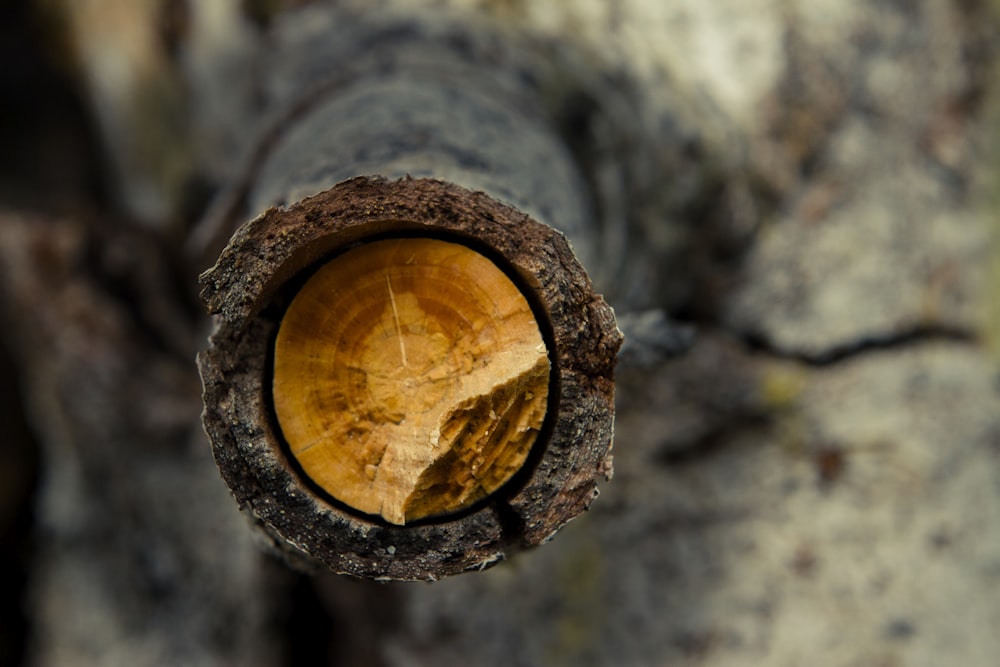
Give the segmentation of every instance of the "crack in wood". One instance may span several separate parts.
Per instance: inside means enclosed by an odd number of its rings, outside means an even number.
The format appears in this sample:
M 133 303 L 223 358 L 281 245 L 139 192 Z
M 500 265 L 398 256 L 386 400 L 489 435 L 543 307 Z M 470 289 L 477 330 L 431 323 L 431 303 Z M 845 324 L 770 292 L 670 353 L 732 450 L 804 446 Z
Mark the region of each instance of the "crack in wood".
M 973 345 L 978 343 L 979 337 L 977 333 L 967 328 L 943 325 L 919 325 L 900 332 L 870 335 L 859 340 L 832 346 L 825 350 L 817 352 L 811 352 L 783 349 L 758 333 L 734 332 L 749 350 L 764 353 L 775 358 L 803 363 L 812 367 L 824 367 L 876 352 L 897 349 L 930 342 L 948 342 Z

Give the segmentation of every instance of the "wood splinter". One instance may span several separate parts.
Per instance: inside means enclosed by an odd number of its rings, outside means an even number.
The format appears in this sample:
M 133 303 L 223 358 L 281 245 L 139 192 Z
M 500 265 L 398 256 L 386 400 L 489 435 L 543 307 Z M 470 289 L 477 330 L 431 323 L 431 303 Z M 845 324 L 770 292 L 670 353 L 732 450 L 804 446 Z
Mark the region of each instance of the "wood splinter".
M 443 515 L 468 507 L 502 487 L 522 467 L 542 425 L 548 394 L 549 363 L 545 344 L 528 302 L 511 280 L 487 258 L 463 245 L 427 238 L 402 238 L 368 243 L 334 258 L 317 271 L 296 295 L 282 320 L 275 342 L 273 400 L 281 432 L 305 474 L 331 496 L 361 513 L 379 515 L 393 525 Z

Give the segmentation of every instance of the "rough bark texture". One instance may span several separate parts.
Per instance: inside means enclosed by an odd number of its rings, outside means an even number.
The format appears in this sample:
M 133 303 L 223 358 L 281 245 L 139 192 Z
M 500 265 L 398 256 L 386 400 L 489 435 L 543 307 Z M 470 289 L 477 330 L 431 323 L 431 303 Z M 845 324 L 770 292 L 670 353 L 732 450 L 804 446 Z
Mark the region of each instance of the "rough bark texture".
M 344 16 L 321 9 L 292 16 L 275 31 L 261 87 L 270 109 L 265 131 L 246 161 L 244 177 L 234 182 L 228 208 L 209 218 L 196 233 L 208 245 L 227 239 L 237 226 L 272 206 L 288 205 L 358 175 L 376 175 L 388 178 L 431 177 L 488 193 L 568 235 L 582 264 L 592 271 L 609 262 L 596 249 L 601 237 L 593 209 L 594 199 L 544 103 L 546 93 L 538 85 L 540 58 L 528 59 L 502 30 L 473 21 L 457 21 L 445 15 L 433 22 L 403 17 Z
M 54 223 L 15 214 L 2 215 L 0 250 L 5 329 L 43 459 L 27 614 L 34 665 L 305 663 L 411 665 L 849 665 L 993 667 L 1000 652 L 1000 540 L 997 249 L 998 9 L 992 0 L 943 2 L 717 0 L 582 2 L 487 0 L 344 0 L 337 10 L 362 9 L 370 19 L 340 13 L 321 28 L 339 31 L 326 44 L 357 44 L 339 36 L 415 8 L 436 22 L 445 5 L 532 35 L 516 53 L 544 55 L 535 80 L 594 191 L 601 257 L 616 257 L 603 284 L 628 331 L 617 384 L 616 477 L 591 511 L 562 530 L 552 543 L 487 571 L 427 585 L 374 585 L 338 577 L 296 578 L 260 558 L 216 473 L 198 429 L 194 341 L 171 354 L 177 321 L 184 340 L 203 340 L 207 324 L 163 306 L 186 302 L 153 267 L 171 265 L 189 287 L 211 260 L 184 264 L 177 233 L 191 219 L 177 210 L 140 234 L 110 213 L 135 185 L 109 180 L 106 199 L 88 196 L 101 165 L 79 124 L 71 132 L 51 114 L 72 104 L 29 107 L 51 77 L 5 78 L 4 135 L 3 203 L 39 209 L 75 201 Z M 231 3 L 198 2 L 183 30 L 164 40 L 187 87 L 192 141 L 184 143 L 209 184 L 252 171 L 234 157 L 258 112 L 253 100 L 281 99 L 280 78 L 243 86 L 263 68 L 254 55 L 314 23 L 257 7 L 256 19 L 277 29 L 278 38 L 257 36 Z M 659 308 L 694 325 L 695 338 L 663 336 L 663 319 L 643 308 Z M 106 134 L 107 150 L 125 150 L 138 136 L 124 131 Z M 46 40 L 21 40 L 15 64 Z M 96 58 L 84 65 L 105 76 L 119 71 Z M 85 237 L 91 252 L 65 252 Z M 130 101 L 150 90 L 132 82 Z M 491 40 L 467 39 L 494 54 Z M 210 246 L 201 233 L 187 249 Z M 686 355 L 663 358 L 688 342 Z
M 271 209 L 241 228 L 216 265 L 202 277 L 203 298 L 218 319 L 208 350 L 198 357 L 204 385 L 204 421 L 222 473 L 238 501 L 274 535 L 276 547 L 316 560 L 336 572 L 381 579 L 432 579 L 493 564 L 522 547 L 536 546 L 589 506 L 597 492 L 597 480 L 611 475 L 610 449 L 613 420 L 613 368 L 621 338 L 610 307 L 596 294 L 562 235 L 483 194 L 438 181 L 417 178 L 397 181 L 360 177 L 282 209 Z M 321 499 L 300 480 L 286 458 L 270 404 L 267 367 L 278 321 L 303 269 L 347 244 L 383 234 L 443 235 L 483 248 L 508 266 L 537 302 L 551 350 L 553 390 L 539 456 L 528 476 L 471 514 L 425 525 L 391 526 L 358 517 Z
M 238 230 L 216 267 L 203 277 L 203 299 L 222 322 L 200 364 L 206 384 L 206 424 L 225 476 L 242 504 L 289 542 L 335 571 L 389 579 L 430 579 L 498 562 L 506 552 L 539 544 L 588 506 L 596 493 L 595 479 L 611 476 L 609 449 L 613 415 L 612 369 L 619 336 L 611 312 L 594 293 L 573 252 L 588 265 L 597 267 L 597 227 L 590 210 L 592 199 L 566 147 L 542 112 L 542 92 L 511 59 L 517 51 L 494 32 L 477 27 L 392 20 L 346 29 L 330 12 L 311 12 L 286 26 L 273 48 L 270 87 L 273 106 L 287 109 L 256 153 L 236 209 L 216 222 L 223 230 L 236 221 L 277 205 Z M 281 452 L 264 385 L 267 370 L 250 379 L 243 366 L 259 371 L 255 355 L 267 360 L 277 320 L 301 271 L 332 251 L 368 237 L 393 233 L 446 234 L 484 250 L 514 272 L 540 308 L 551 340 L 554 388 L 540 455 L 512 491 L 467 516 L 422 527 L 394 529 L 361 521 L 302 490 L 282 501 L 297 479 Z M 420 178 L 430 176 L 480 190 L 529 212 L 573 239 L 572 251 L 562 236 L 486 196 Z M 364 173 L 402 180 L 392 182 L 358 179 L 330 186 Z M 253 455 L 236 439 L 254 438 Z M 252 431 L 236 435 L 231 426 L 238 422 Z M 246 472 L 243 460 L 260 461 Z

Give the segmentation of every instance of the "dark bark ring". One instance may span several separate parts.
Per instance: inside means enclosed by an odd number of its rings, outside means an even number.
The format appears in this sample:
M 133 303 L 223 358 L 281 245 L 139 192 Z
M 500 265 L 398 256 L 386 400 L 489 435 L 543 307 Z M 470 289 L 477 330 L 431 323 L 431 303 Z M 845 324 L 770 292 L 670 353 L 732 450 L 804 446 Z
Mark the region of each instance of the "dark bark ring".
M 239 228 L 215 266 L 201 277 L 202 297 L 215 318 L 215 329 L 198 361 L 204 385 L 204 423 L 221 473 L 242 508 L 250 511 L 279 549 L 295 559 L 322 565 L 333 571 L 374 579 L 432 579 L 493 564 L 518 549 L 538 545 L 588 507 L 597 494 L 597 481 L 610 477 L 613 422 L 613 370 L 621 338 L 611 309 L 594 290 L 563 235 L 486 195 L 440 181 L 424 179 L 388 180 L 361 176 L 288 207 L 270 210 Z M 527 464 L 509 484 L 466 511 L 399 526 L 349 510 L 307 483 L 286 450 L 271 405 L 269 383 L 271 346 L 285 305 L 309 267 L 344 248 L 375 238 L 401 235 L 437 237 L 460 241 L 494 259 L 530 298 L 548 345 L 552 371 L 546 423 Z

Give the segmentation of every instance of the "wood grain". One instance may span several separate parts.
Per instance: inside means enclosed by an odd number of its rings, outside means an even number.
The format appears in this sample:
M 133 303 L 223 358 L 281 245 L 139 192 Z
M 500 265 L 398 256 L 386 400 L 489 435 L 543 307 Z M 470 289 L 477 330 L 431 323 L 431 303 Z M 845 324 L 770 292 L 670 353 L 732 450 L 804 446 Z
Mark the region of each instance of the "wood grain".
M 427 238 L 403 238 L 377 241 L 357 247 L 327 262 L 302 286 L 284 315 L 275 342 L 273 399 L 282 434 L 305 474 L 336 499 L 361 512 L 377 515 L 394 524 L 447 514 L 474 504 L 507 483 L 525 462 L 544 420 L 548 390 L 549 365 L 546 347 L 527 300 L 509 278 L 486 257 L 460 244 Z
M 271 209 L 238 229 L 213 269 L 202 276 L 202 296 L 216 322 L 207 349 L 198 356 L 204 388 L 204 421 L 221 474 L 237 499 L 284 557 L 294 563 L 375 579 L 432 579 L 487 567 L 523 549 L 538 546 L 593 503 L 599 482 L 610 477 L 614 405 L 613 374 L 621 338 L 612 310 L 594 290 L 563 234 L 487 195 L 436 179 L 354 178 L 288 207 Z M 426 441 L 438 436 L 440 449 L 451 448 L 452 455 L 424 457 L 395 469 L 402 481 L 370 489 L 377 500 L 361 499 L 371 471 L 351 457 L 346 468 L 357 493 L 345 498 L 340 475 L 311 486 L 291 453 L 296 438 L 275 406 L 272 354 L 282 368 L 287 357 L 273 347 L 300 297 L 309 303 L 314 268 L 339 255 L 346 263 L 334 282 L 357 280 L 374 294 L 361 300 L 372 312 L 355 321 L 359 305 L 344 301 L 348 314 L 319 325 L 308 316 L 296 326 L 307 339 L 332 326 L 334 339 L 365 363 L 364 383 L 349 391 L 353 398 L 315 403 L 303 413 L 327 413 L 319 421 L 343 432 L 345 421 L 328 415 L 362 404 L 386 439 L 366 443 L 375 451 L 386 443 L 384 456 L 404 456 L 399 439 L 413 441 L 412 426 L 418 424 Z M 421 289 L 384 265 L 399 263 L 390 248 L 379 262 L 360 254 L 354 266 L 350 248 L 374 248 L 386 236 L 431 237 L 460 242 L 458 257 L 451 242 L 435 253 L 443 267 L 423 269 L 430 277 L 468 263 L 463 273 L 481 273 L 485 256 L 500 263 L 532 308 L 535 325 L 517 298 L 459 293 L 486 287 L 483 277 L 429 279 L 432 295 L 418 308 Z M 487 357 L 490 373 L 460 372 L 448 391 L 417 386 L 418 375 L 398 374 L 405 346 L 407 366 L 418 366 L 437 354 L 461 368 L 466 352 Z M 456 324 L 485 307 L 513 330 L 455 340 Z M 544 420 L 522 466 L 517 464 L 540 417 L 543 377 L 548 381 Z M 414 328 L 428 310 L 435 314 L 426 340 L 418 343 Z M 492 412 L 507 426 L 503 441 L 486 435 Z M 365 322 L 354 337 L 336 333 L 341 321 Z M 474 484 L 470 478 L 478 456 L 491 472 Z M 453 303 L 465 304 L 462 317 L 437 311 Z M 529 328 L 528 344 L 516 343 Z M 451 337 L 446 347 L 434 334 Z M 548 354 L 538 349 L 540 333 Z M 473 497 L 490 491 L 479 503 Z

